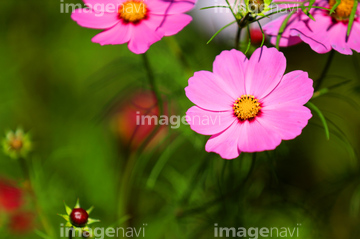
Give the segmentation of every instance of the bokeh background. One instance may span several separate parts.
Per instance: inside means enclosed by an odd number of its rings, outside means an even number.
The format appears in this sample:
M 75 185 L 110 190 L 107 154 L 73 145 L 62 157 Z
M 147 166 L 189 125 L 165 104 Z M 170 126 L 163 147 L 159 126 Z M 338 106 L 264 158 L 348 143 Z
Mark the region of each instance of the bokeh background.
M 65 214 L 64 202 L 73 207 L 78 197 L 84 208 L 96 206 L 90 217 L 102 220 L 96 226 L 142 227 L 146 222 L 146 238 L 214 238 L 214 223 L 226 227 L 300 227 L 299 239 L 328 238 L 340 239 L 359 238 L 360 196 L 359 148 L 360 144 L 359 98 L 360 62 L 359 54 L 346 56 L 336 53 L 323 87 L 348 82 L 311 101 L 325 114 L 330 130 L 330 140 L 326 139 L 323 125 L 315 112 L 301 135 L 294 140 L 283 142 L 275 151 L 258 153 L 255 161 L 252 154 L 242 154 L 238 159 L 227 161 L 212 153 L 205 152 L 204 146 L 208 137 L 196 134 L 185 124 L 178 128 L 147 126 L 137 128 L 134 123 L 137 110 L 143 114 L 158 114 L 158 109 L 150 90 L 142 57 L 129 52 L 126 45 L 102 46 L 91 42 L 91 38 L 100 31 L 82 28 L 72 21 L 69 13 L 60 13 L 60 1 L 23 0 L 13 1 L 2 0 L 0 10 L 0 132 L 21 127 L 31 134 L 34 148 L 27 158 L 33 194 L 29 190 L 29 181 L 25 179 L 18 161 L 0 153 L 0 238 L 60 238 L 60 224 L 66 222 L 56 214 Z M 193 22 L 176 36 L 166 38 L 154 44 L 147 53 L 159 89 L 163 97 L 163 106 L 167 114 L 183 116 L 192 103 L 186 98 L 184 91 L 188 79 L 194 71 L 211 70 L 213 60 L 222 50 L 231 49 L 233 40 L 221 37 L 207 45 L 211 32 L 215 33 L 214 25 L 202 20 L 196 9 L 190 13 L 194 18 Z M 310 78 L 316 80 L 320 75 L 328 56 L 316 54 L 305 43 L 286 49 L 281 49 L 287 57 L 287 71 L 299 69 L 309 72 Z M 213 17 L 212 21 L 225 17 L 210 10 L 202 10 Z M 81 3 L 68 0 L 64 3 Z

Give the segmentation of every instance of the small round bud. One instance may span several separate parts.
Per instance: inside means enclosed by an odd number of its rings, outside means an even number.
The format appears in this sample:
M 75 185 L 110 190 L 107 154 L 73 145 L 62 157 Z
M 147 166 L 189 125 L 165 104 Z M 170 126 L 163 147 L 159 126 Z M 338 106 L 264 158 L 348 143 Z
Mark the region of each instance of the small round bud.
M 71 224 L 77 227 L 85 227 L 88 221 L 89 216 L 85 209 L 80 208 L 76 208 L 74 209 L 73 209 L 70 215 L 70 220 Z

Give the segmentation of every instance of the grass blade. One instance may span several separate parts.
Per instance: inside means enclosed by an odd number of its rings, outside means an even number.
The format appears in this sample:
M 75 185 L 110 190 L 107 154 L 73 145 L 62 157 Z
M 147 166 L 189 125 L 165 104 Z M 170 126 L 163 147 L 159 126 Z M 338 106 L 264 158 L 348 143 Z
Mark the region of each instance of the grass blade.
M 282 34 L 284 31 L 286 27 L 288 22 L 291 17 L 295 12 L 295 10 L 290 13 L 289 14 L 284 20 L 285 21 L 283 21 L 278 33 L 276 41 L 276 47 L 279 51 L 280 38 L 281 39 Z
M 313 104 L 314 103 L 309 102 L 305 105 L 307 106 L 312 110 L 316 112 L 318 115 L 324 127 L 325 133 L 327 140 L 329 140 L 329 130 L 326 120 L 324 116 L 318 107 Z
M 358 3 L 358 1 L 356 1 L 358 0 L 354 1 L 354 3 L 349 19 L 347 33 L 347 37 L 349 36 L 351 31 L 353 22 L 356 14 Z
M 231 22 L 218 30 L 210 39 L 207 43 L 208 44 L 223 30 L 233 24 L 236 23 L 236 20 L 235 20 Z
M 342 0 L 336 0 L 336 2 L 332 8 L 331 7 L 330 14 L 333 14 L 334 13 L 336 8 L 340 5 L 341 1 Z

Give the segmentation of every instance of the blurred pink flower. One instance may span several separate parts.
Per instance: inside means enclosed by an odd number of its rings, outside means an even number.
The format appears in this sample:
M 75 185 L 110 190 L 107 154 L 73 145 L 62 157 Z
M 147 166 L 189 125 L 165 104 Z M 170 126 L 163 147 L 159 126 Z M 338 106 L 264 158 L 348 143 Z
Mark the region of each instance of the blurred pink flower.
M 300 10 L 291 17 L 280 41 L 280 46 L 285 47 L 297 44 L 302 41 L 308 44 L 312 49 L 318 53 L 326 53 L 333 49 L 342 54 L 351 55 L 353 50 L 360 52 L 360 3 L 358 6 L 357 13 L 355 17 L 349 37 L 347 37 L 347 31 L 350 13 L 354 4 L 354 0 L 342 0 L 340 5 L 336 9 L 334 14 L 330 15 L 328 11 L 320 9 L 312 9 L 311 13 L 315 20 L 315 21 L 312 20 Z M 287 15 L 285 15 L 267 24 L 263 27 L 264 31 L 270 36 L 271 43 L 275 45 L 278 32 L 283 22 Z M 315 5 L 330 8 L 335 4 L 336 0 L 321 0 L 315 2 Z
M 156 124 L 159 123 L 152 120 L 144 120 L 144 117 L 152 118 L 150 117 L 158 117 L 160 111 L 155 95 L 150 91 L 135 91 L 124 100 L 114 116 L 113 126 L 122 144 L 129 146 L 129 149 L 136 150 L 151 134 L 156 128 Z M 167 126 L 161 126 L 158 131 L 150 141 L 148 147 L 153 148 L 167 135 Z M 164 114 L 167 115 L 167 106 L 166 102 L 163 102 Z
M 307 124 L 312 115 L 309 109 L 303 106 L 312 96 L 313 92 L 312 81 L 306 72 L 300 71 L 295 71 L 285 74 L 286 60 L 283 54 L 274 48 L 257 48 L 249 60 L 242 52 L 236 50 L 224 51 L 215 59 L 213 66 L 213 72 L 203 71 L 196 72 L 193 77 L 189 79 L 189 84 L 185 89 L 186 95 L 196 106 L 191 107 L 186 113 L 188 122 L 192 130 L 204 135 L 212 135 L 205 145 L 206 151 L 218 153 L 222 158 L 231 159 L 238 157 L 241 152 L 256 152 L 275 149 L 283 140 L 290 140 L 300 135 L 302 130 Z
M 35 227 L 35 218 L 36 218 L 34 213 L 29 211 L 21 211 L 11 215 L 9 225 L 9 230 L 10 230 L 12 234 L 25 234 L 31 232 Z
M 91 40 L 102 45 L 113 44 L 121 44 L 128 43 L 129 50 L 137 54 L 141 54 L 147 51 L 152 44 L 158 41 L 165 36 L 170 36 L 176 34 L 192 21 L 192 17 L 183 13 L 193 9 L 196 0 L 148 0 L 144 1 L 138 0 L 83 0 L 88 8 L 76 9 L 72 14 L 72 19 L 77 22 L 80 26 L 90 28 L 106 30 L 97 35 Z
M 11 212 L 17 210 L 22 206 L 23 202 L 23 194 L 21 189 L 17 187 L 14 186 L 13 183 L 6 180 L 0 180 L 0 211 L 3 210 L 7 212 Z

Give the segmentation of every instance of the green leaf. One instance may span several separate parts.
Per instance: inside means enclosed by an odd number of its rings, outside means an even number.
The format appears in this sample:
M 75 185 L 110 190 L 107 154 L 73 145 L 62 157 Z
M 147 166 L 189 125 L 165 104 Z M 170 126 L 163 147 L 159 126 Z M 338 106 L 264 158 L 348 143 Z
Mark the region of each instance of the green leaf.
M 92 223 L 100 222 L 100 220 L 96 219 L 89 218 L 88 221 L 87 225 L 94 224 Z
M 81 208 L 79 200 L 79 199 L 78 197 L 76 204 L 74 208 Z
M 249 41 L 245 52 L 244 53 L 244 54 L 248 54 L 247 53 L 250 48 L 251 44 L 250 29 L 248 24 L 247 29 L 249 37 Z
M 307 12 L 306 14 L 311 20 L 316 21 L 314 17 L 313 18 L 312 14 L 309 13 L 311 12 Z
M 315 2 L 315 0 L 310 0 L 309 3 L 308 9 L 307 7 L 306 10 L 303 12 L 313 20 L 315 21 L 314 17 L 310 14 L 310 10 Z
M 263 46 L 265 39 L 265 34 L 259 21 L 257 21 L 259 27 L 262 33 L 263 39 L 262 37 L 262 42 L 260 46 L 261 48 Z
M 324 127 L 325 133 L 327 140 L 329 140 L 329 130 L 326 120 L 324 116 L 318 107 L 313 104 L 314 103 L 309 102 L 305 105 L 307 106 L 311 109 L 317 113 Z
M 284 20 L 285 21 L 283 21 L 278 33 L 276 43 L 276 48 L 279 49 L 279 45 L 282 34 L 284 31 L 286 27 L 288 22 L 291 17 L 295 12 L 295 10 L 290 13 L 289 14 Z
M 58 213 L 59 216 L 64 218 L 66 221 L 70 221 L 69 215 L 59 214 Z
M 202 10 L 203 10 L 215 8 L 229 8 L 229 6 L 208 6 L 210 7 L 205 7 L 199 9 Z
M 184 139 L 179 137 L 167 147 L 159 158 L 157 162 L 153 168 L 148 179 L 146 184 L 148 188 L 152 188 L 155 186 L 157 179 L 160 174 L 160 173 L 168 161 L 171 157 L 171 153 L 175 151 L 175 149 L 176 149 L 181 146 L 184 141 Z
M 120 218 L 120 219 L 113 223 L 109 225 L 109 227 L 113 227 L 120 226 L 124 223 L 128 221 L 128 220 L 132 218 L 131 216 L 127 215 L 124 216 Z
M 347 32 L 347 36 L 349 36 L 351 31 L 353 22 L 356 14 L 358 3 L 358 1 L 356 1 L 358 0 L 354 1 L 354 3 L 349 19 Z
M 320 96 L 325 94 L 329 92 L 329 89 L 328 88 L 324 88 L 322 89 L 321 89 L 317 91 L 315 91 L 311 99 L 313 99 Z
M 65 209 L 67 214 L 70 215 L 72 211 L 72 209 L 68 206 L 67 205 L 64 201 L 64 203 Z
M 208 44 L 223 30 L 233 24 L 236 23 L 236 20 L 235 20 L 230 23 L 226 25 L 217 31 L 210 39 L 207 43 Z
M 353 218 L 356 218 L 360 210 L 360 185 L 358 185 L 356 189 L 355 189 L 350 201 L 350 206 L 349 210 L 350 214 Z
M 88 215 L 91 213 L 94 208 L 94 206 L 90 207 L 87 211 Z
M 331 7 L 330 14 L 333 14 L 334 13 L 336 8 L 340 5 L 341 1 L 342 0 L 336 0 L 336 2 L 332 8 Z

